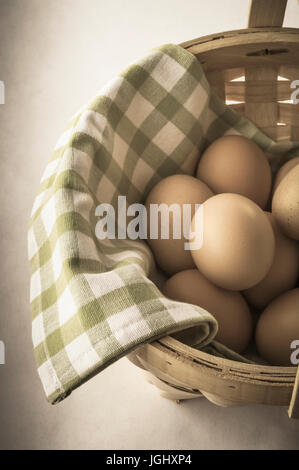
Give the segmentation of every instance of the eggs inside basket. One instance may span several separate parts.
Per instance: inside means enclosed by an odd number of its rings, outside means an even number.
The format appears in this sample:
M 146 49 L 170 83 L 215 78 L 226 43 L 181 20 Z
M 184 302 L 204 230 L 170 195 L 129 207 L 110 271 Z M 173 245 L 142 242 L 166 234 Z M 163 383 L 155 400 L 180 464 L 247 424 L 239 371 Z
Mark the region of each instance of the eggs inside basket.
M 218 332 L 215 339 L 236 352 L 245 355 L 249 345 L 254 343 L 261 358 L 271 365 L 292 365 L 292 352 L 299 339 L 299 290 L 298 286 L 299 262 L 299 157 L 294 158 L 283 165 L 273 179 L 267 156 L 256 143 L 242 136 L 226 135 L 213 142 L 200 157 L 194 176 L 178 174 L 163 179 L 151 190 L 146 199 L 148 242 L 157 264 L 168 277 L 161 289 L 167 298 L 200 306 L 210 312 L 218 321 Z M 151 237 L 154 221 L 150 216 L 153 205 L 157 207 L 168 206 L 168 218 L 156 218 L 158 235 Z M 188 226 L 185 209 L 190 220 Z

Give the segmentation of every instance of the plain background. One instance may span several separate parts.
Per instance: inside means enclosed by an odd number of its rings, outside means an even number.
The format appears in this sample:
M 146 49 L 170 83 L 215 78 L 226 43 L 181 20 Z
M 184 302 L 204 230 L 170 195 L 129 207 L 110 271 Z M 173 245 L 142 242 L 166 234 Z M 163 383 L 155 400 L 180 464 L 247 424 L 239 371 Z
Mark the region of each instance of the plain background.
M 61 404 L 52 406 L 47 403 L 37 374 L 32 350 L 29 299 L 29 271 L 26 240 L 27 223 L 40 178 L 56 140 L 71 115 L 107 82 L 131 62 L 153 47 L 165 43 L 177 43 L 215 32 L 246 27 L 248 1 L 234 0 L 151 0 L 0 0 L 0 78 L 6 85 L 6 104 L 0 106 L 1 236 L 1 288 L 0 339 L 6 343 L 6 365 L 0 365 L 0 448 L 19 449 L 181 449 L 283 449 L 299 448 L 299 422 L 289 420 L 285 409 L 257 406 L 224 409 L 215 406 L 203 398 L 178 405 L 161 398 L 156 390 L 146 382 L 140 372 L 124 358 L 77 390 Z M 285 26 L 299 27 L 299 4 L 294 0 L 289 0 Z

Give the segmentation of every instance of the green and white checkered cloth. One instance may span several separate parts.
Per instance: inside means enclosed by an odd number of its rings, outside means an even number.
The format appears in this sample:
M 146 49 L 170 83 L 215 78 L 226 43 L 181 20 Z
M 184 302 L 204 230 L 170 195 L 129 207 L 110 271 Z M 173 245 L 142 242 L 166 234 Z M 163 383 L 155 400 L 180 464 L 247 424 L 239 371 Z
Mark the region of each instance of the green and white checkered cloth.
M 201 151 L 215 139 L 226 133 L 242 134 L 253 139 L 266 150 L 279 154 L 294 149 L 298 152 L 298 145 L 287 143 L 275 144 L 245 119 L 237 115 L 212 93 L 199 62 L 193 55 L 178 46 L 166 45 L 154 50 L 132 65 L 103 89 L 92 101 L 75 115 L 59 140 L 42 178 L 32 211 L 28 234 L 29 256 L 31 268 L 31 300 L 33 341 L 38 370 L 47 398 L 52 404 L 62 400 L 74 389 L 103 369 L 141 344 L 190 327 L 194 327 L 194 342 L 200 347 L 210 344 L 217 331 L 217 323 L 209 313 L 198 307 L 166 299 L 148 276 L 154 260 L 146 243 L 140 240 L 99 240 L 95 235 L 96 218 L 95 209 L 100 203 L 112 203 L 116 208 L 118 195 L 126 195 L 128 204 L 143 202 L 150 189 L 162 178 L 175 173 L 192 174 Z

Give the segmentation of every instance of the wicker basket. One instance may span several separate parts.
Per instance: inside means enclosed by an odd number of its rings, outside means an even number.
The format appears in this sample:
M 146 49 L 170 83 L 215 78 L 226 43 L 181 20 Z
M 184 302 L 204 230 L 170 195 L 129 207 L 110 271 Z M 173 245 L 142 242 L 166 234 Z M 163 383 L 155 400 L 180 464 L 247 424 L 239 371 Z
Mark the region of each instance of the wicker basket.
M 197 39 L 181 44 L 186 49 L 197 57 L 203 66 L 207 77 L 213 89 L 231 107 L 254 122 L 263 132 L 275 140 L 299 140 L 299 107 L 289 102 L 291 93 L 291 82 L 299 78 L 299 29 L 282 27 L 287 0 L 252 0 L 249 16 L 248 29 L 226 32 Z M 258 404 L 289 406 L 289 417 L 299 418 L 299 368 L 293 367 L 277 367 L 246 364 L 216 357 L 192 348 L 170 337 L 143 346 L 130 355 L 129 359 L 136 365 L 142 368 L 149 382 L 158 387 L 162 396 L 175 400 L 195 398 L 203 395 L 217 405 L 226 406 Z

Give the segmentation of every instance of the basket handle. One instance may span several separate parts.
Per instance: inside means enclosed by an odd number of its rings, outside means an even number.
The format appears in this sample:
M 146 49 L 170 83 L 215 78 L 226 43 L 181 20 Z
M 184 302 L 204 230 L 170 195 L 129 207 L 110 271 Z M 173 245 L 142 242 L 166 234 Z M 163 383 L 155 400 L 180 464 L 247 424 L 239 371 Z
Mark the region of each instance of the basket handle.
M 297 373 L 295 381 L 291 400 L 288 412 L 289 417 L 295 419 L 299 419 L 299 365 L 298 368 Z
M 281 27 L 283 23 L 287 2 L 287 0 L 251 0 L 250 10 L 249 15 L 248 24 L 248 28 L 269 27 Z

